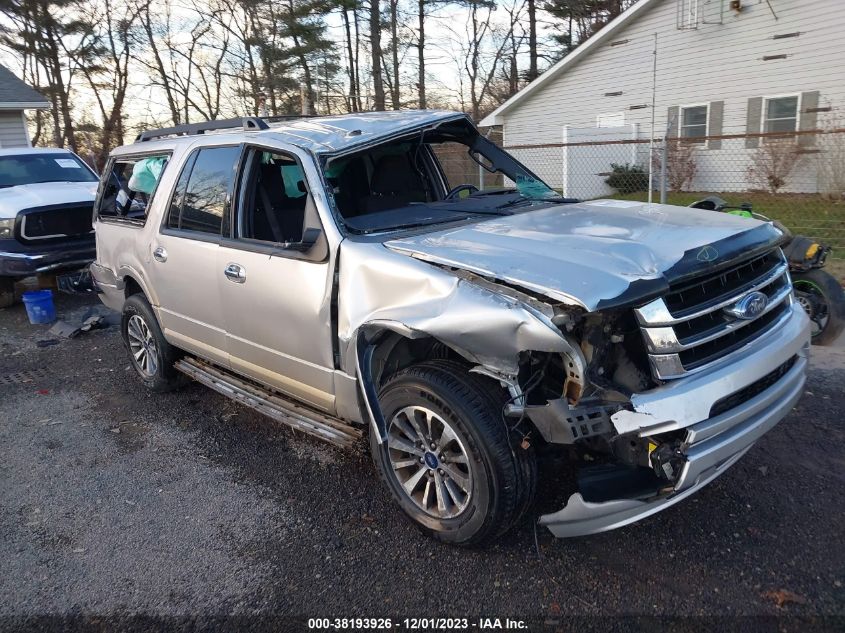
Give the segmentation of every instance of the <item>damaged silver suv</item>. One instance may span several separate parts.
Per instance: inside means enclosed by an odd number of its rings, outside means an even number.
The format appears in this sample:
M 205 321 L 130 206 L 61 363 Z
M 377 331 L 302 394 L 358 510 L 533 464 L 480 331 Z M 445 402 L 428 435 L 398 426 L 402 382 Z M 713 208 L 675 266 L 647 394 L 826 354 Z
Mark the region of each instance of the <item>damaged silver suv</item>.
M 685 208 L 609 200 L 582 203 L 562 198 L 514 158 L 481 135 L 466 116 L 450 112 L 415 111 L 287 120 L 237 119 L 151 131 L 113 152 L 96 200 L 97 259 L 91 269 L 104 304 L 123 312 L 122 331 L 135 371 L 153 391 L 174 388 L 187 376 L 296 429 L 343 446 L 354 446 L 367 433 L 372 456 L 389 491 L 403 511 L 426 532 L 443 541 L 465 545 L 488 542 L 518 523 L 532 505 L 538 477 L 537 456 L 572 457 L 572 472 L 546 472 L 565 506 L 539 518 L 557 537 L 584 535 L 623 526 L 676 504 L 725 471 L 793 407 L 803 390 L 810 338 L 808 319 L 793 299 L 786 263 L 779 247 L 785 235 L 770 223 Z M 443 151 L 473 163 L 500 186 L 483 188 L 447 178 Z

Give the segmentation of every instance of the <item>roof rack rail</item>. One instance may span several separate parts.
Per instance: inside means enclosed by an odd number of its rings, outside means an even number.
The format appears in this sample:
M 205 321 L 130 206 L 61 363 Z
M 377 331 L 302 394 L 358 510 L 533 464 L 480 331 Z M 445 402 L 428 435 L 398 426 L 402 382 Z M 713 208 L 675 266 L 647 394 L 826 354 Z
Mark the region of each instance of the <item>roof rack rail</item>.
M 143 142 L 169 136 L 199 135 L 209 131 L 240 128 L 245 131 L 269 129 L 269 126 L 266 121 L 258 117 L 241 117 L 237 118 L 225 119 L 180 125 L 164 128 L 149 130 L 141 133 L 136 137 L 135 142 Z

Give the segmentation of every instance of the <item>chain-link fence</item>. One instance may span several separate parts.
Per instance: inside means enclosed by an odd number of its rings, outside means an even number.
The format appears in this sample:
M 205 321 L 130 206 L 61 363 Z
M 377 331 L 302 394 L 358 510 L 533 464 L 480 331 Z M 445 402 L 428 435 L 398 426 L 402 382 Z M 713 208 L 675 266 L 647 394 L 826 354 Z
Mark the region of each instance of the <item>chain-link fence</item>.
M 565 129 L 564 143 L 512 146 L 507 149 L 564 196 L 583 199 L 610 198 L 659 202 L 685 206 L 708 196 L 718 196 L 734 206 L 748 205 L 756 212 L 780 221 L 795 234 L 806 235 L 834 248 L 832 265 L 839 277 L 845 277 L 845 129 L 817 130 L 792 134 L 741 134 L 687 138 L 638 139 L 635 127 Z

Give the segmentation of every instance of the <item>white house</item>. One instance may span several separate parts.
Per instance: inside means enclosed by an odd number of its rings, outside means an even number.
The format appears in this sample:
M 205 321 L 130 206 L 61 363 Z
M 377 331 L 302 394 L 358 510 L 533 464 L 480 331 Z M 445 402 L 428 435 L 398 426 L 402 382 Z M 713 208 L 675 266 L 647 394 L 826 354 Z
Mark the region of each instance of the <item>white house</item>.
M 504 144 L 553 186 L 561 187 L 566 195 L 593 197 L 611 193 L 604 181 L 611 162 L 648 164 L 648 138 L 681 137 L 695 144 L 696 176 L 684 189 L 698 191 L 742 191 L 755 187 L 746 173 L 757 148 L 770 141 L 767 133 L 800 132 L 794 137 L 805 155 L 791 174 L 784 191 L 819 192 L 817 161 L 823 160 L 825 136 L 799 133 L 822 128 L 845 127 L 845 46 L 845 0 L 641 0 L 481 121 L 481 126 L 503 126 Z
M 48 109 L 51 105 L 42 95 L 22 81 L 6 68 L 0 64 L 0 148 L 29 147 L 31 144 L 28 132 L 25 111 L 31 109 Z

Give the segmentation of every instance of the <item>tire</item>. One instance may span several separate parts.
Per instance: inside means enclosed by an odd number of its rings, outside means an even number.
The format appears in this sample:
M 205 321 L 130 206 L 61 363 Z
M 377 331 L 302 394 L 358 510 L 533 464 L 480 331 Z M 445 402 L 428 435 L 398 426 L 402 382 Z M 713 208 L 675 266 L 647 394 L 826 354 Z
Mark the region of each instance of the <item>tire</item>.
M 530 507 L 536 486 L 537 470 L 534 452 L 512 442 L 502 415 L 505 398 L 500 389 L 487 380 L 468 373 L 466 367 L 453 362 L 438 360 L 414 365 L 393 375 L 380 390 L 379 402 L 389 428 L 388 441 L 380 444 L 374 433 L 370 433 L 371 452 L 382 478 L 396 501 L 405 513 L 425 534 L 446 543 L 468 546 L 483 545 L 499 537 L 517 524 Z M 418 438 L 414 453 L 407 452 L 411 436 Z M 420 447 L 424 440 L 427 445 L 424 453 Z M 404 486 L 409 486 L 412 494 L 407 493 Z
M 799 301 L 808 313 L 811 319 L 819 314 L 811 314 L 819 310 L 826 311 L 826 320 L 821 323 L 815 321 L 812 343 L 816 345 L 828 345 L 833 343 L 840 335 L 845 327 L 845 292 L 835 277 L 820 269 L 813 269 L 806 272 L 793 273 L 792 277 L 794 290 Z
M 14 278 L 6 277 L 0 277 L 0 308 L 4 308 L 12 306 L 15 298 L 14 293 Z
M 173 366 L 180 353 L 165 340 L 151 306 L 142 294 L 134 294 L 125 301 L 122 315 L 121 332 L 129 354 L 131 364 L 147 388 L 153 391 L 162 392 L 173 390 L 183 383 L 181 376 Z

